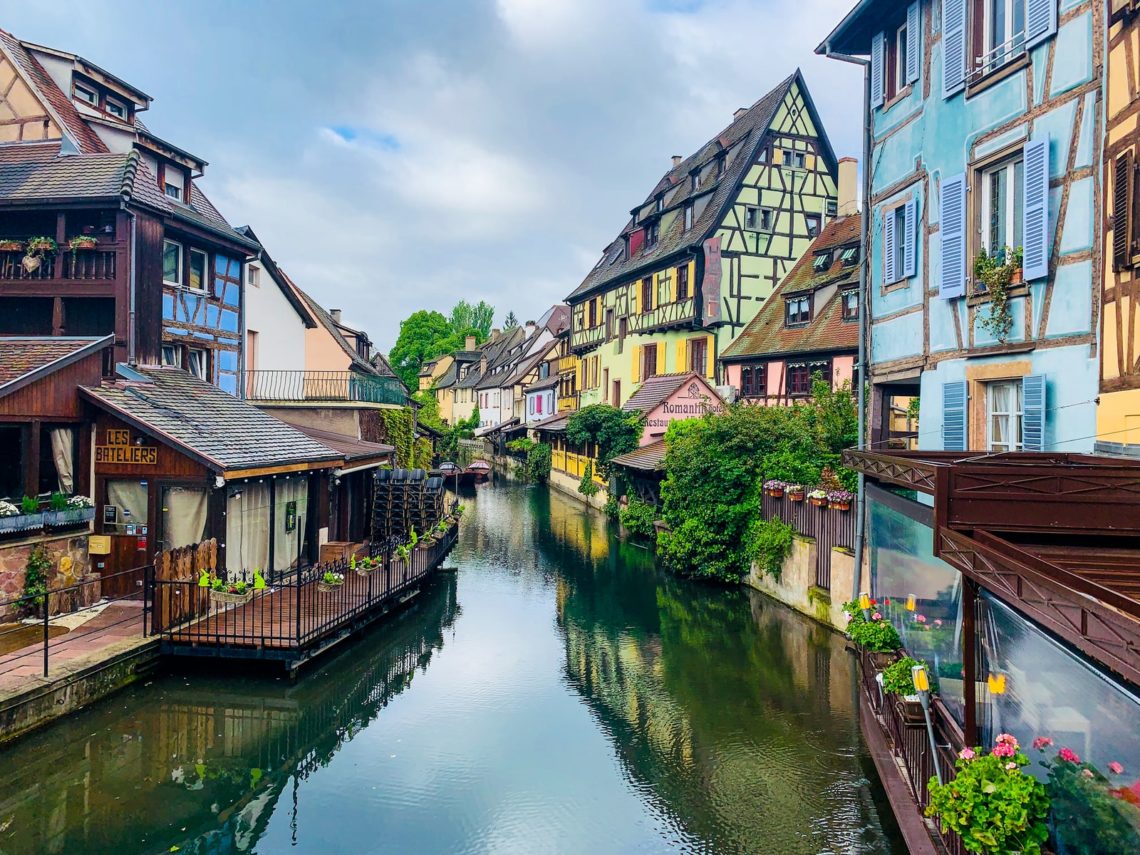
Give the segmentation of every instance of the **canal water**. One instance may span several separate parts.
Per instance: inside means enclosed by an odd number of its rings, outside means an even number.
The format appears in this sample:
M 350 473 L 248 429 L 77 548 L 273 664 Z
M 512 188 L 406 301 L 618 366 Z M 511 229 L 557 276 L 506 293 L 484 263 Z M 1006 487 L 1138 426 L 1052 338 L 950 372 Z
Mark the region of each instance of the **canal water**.
M 658 573 L 649 551 L 618 539 L 604 518 L 545 487 L 483 486 L 467 503 L 452 573 L 441 573 L 407 611 L 317 664 L 296 683 L 267 672 L 236 674 L 225 664 L 158 677 L 28 738 L 0 755 L 0 853 L 544 853 L 843 853 L 904 851 L 860 737 L 852 662 L 838 637 L 754 592 L 703 587 Z

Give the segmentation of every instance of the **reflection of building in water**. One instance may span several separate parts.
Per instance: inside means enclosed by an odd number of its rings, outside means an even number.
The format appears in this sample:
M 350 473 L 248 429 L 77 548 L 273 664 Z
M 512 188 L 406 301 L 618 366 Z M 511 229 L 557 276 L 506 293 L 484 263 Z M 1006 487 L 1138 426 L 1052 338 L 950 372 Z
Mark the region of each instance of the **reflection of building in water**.
M 182 853 L 249 851 L 264 832 L 284 790 L 299 783 L 326 764 L 412 682 L 416 670 L 424 671 L 459 613 L 455 575 L 443 575 L 421 595 L 417 607 L 328 663 L 319 675 L 292 685 L 279 682 L 212 682 L 206 691 L 193 676 L 184 686 L 160 685 L 127 701 L 135 716 L 129 731 L 92 726 L 90 718 L 34 736 L 6 754 L 5 777 L 0 783 L 0 822 L 11 820 L 0 852 L 111 852 L 132 833 L 151 851 L 165 851 L 177 845 Z M 109 721 L 130 721 L 131 711 L 106 711 Z M 149 838 L 152 829 L 170 829 L 168 836 Z M 156 704 L 151 698 L 160 691 L 164 700 Z M 79 728 L 83 734 L 66 738 Z

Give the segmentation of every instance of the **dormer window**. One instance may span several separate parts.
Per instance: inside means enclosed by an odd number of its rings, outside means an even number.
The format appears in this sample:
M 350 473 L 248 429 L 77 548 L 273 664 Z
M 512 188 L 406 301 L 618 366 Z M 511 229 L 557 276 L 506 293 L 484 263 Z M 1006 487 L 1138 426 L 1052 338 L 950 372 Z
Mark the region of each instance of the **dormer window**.
M 820 273 L 826 271 L 831 265 L 831 252 L 824 252 L 822 253 L 817 253 L 813 259 L 813 271 L 816 273 Z
M 684 212 L 684 230 L 687 231 L 691 229 L 693 225 L 694 213 L 693 205 L 691 203 L 685 205 Z
M 128 109 L 125 104 L 108 97 L 105 102 L 105 111 L 109 114 L 124 121 L 128 120 Z
M 842 304 L 842 319 L 845 321 L 857 321 L 859 314 L 859 292 L 856 290 L 844 291 L 841 296 Z
M 691 191 L 698 191 L 701 185 L 700 172 L 695 172 L 691 174 Z
M 182 189 L 177 185 L 166 181 L 164 188 L 165 195 L 178 200 L 181 201 L 182 197 Z
M 851 246 L 841 250 L 840 260 L 843 266 L 847 267 L 853 266 L 858 262 L 859 246 Z
M 176 167 L 168 165 L 161 170 L 160 186 L 166 196 L 179 201 L 183 201 L 185 197 L 184 193 L 186 178 L 184 173 Z
M 97 106 L 99 100 L 97 92 L 92 88 L 79 83 L 75 83 L 73 88 L 74 94 L 77 99 L 93 106 Z
M 648 249 L 653 247 L 657 244 L 659 236 L 659 222 L 653 222 L 646 227 L 646 248 Z
M 663 195 L 659 195 L 656 199 L 655 208 L 656 212 L 660 213 L 664 211 L 665 204 Z
M 785 326 L 790 327 L 806 324 L 811 320 L 811 295 L 803 295 L 801 296 L 793 297 L 786 299 L 786 305 Z

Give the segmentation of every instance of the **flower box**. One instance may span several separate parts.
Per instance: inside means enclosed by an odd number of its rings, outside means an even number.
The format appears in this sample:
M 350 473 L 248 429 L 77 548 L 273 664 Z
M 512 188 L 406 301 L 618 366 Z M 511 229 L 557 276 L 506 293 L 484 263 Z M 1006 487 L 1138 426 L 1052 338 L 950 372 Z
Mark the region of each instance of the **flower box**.
M 782 498 L 784 495 L 784 488 L 772 488 L 767 491 L 767 495 L 774 498 Z
M 833 501 L 829 501 L 829 507 L 841 511 L 850 511 L 851 505 L 851 501 L 843 501 L 837 502 Z
M 804 499 L 804 493 L 803 489 L 797 490 L 788 489 L 786 496 L 791 502 L 802 502 Z
M 825 498 L 813 497 L 809 497 L 808 502 L 813 506 L 827 508 L 827 501 Z
M 209 598 L 213 602 L 230 605 L 239 605 L 244 604 L 250 601 L 254 592 L 250 587 L 245 593 L 241 593 L 210 589 L 209 594 Z
M 69 508 L 61 511 L 50 511 L 44 512 L 44 524 L 50 526 L 72 526 L 84 524 L 94 519 L 95 508 Z
M 332 583 L 321 580 L 317 582 L 317 588 L 320 593 L 331 593 L 343 587 L 343 581 L 338 583 Z
M 70 250 L 94 250 L 97 246 L 97 239 L 91 236 L 82 235 L 72 238 L 69 243 Z
M 25 248 L 23 242 L 18 240 L 0 240 L 0 251 L 21 251 Z
M 0 533 L 26 531 L 41 528 L 45 525 L 45 513 L 35 513 L 33 514 L 20 514 L 13 516 L 0 517 Z

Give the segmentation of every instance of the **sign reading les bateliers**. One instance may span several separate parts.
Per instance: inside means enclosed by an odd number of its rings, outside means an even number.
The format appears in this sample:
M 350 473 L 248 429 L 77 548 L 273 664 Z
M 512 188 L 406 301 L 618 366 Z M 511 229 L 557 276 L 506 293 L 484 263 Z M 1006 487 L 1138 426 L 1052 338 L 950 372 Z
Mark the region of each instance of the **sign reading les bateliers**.
M 96 445 L 95 450 L 95 464 L 118 464 L 145 465 L 149 466 L 157 464 L 157 448 L 153 446 L 132 445 L 130 437 L 130 431 L 123 429 L 107 429 L 106 434 L 107 445 Z

